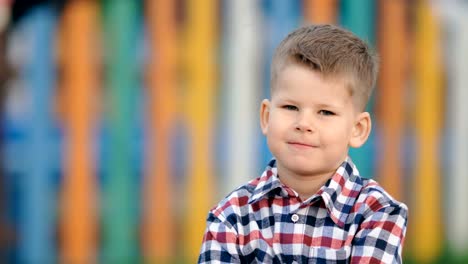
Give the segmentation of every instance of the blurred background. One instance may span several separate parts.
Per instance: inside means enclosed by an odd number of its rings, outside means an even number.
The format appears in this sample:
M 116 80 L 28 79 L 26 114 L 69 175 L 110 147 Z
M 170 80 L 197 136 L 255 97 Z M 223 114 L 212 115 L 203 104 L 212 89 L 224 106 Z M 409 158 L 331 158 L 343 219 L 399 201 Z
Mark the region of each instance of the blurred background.
M 377 179 L 392 195 L 409 206 L 409 222 L 404 251 L 405 263 L 468 263 L 468 76 L 468 1 L 444 0 L 179 0 L 0 0 L 0 263 L 193 263 L 197 260 L 208 210 L 237 186 L 260 175 L 271 156 L 259 129 L 258 118 L 259 102 L 269 96 L 269 65 L 274 48 L 294 28 L 307 23 L 331 23 L 340 25 L 354 32 L 379 51 L 381 61 L 381 69 L 376 91 L 367 107 L 374 119 L 372 136 L 362 148 L 350 151 L 363 176 Z

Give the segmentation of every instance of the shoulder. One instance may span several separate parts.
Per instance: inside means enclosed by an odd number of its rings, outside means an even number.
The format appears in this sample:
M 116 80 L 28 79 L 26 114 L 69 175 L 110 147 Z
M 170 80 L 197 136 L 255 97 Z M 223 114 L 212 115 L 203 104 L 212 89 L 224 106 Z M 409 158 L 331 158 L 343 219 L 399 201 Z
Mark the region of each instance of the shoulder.
M 249 205 L 249 201 L 251 198 L 259 182 L 260 178 L 252 180 L 245 184 L 240 186 L 230 193 L 225 197 L 216 205 L 210 210 L 210 215 L 222 221 L 234 222 L 233 216 L 234 217 L 238 216 L 240 217 Z M 230 224 L 236 224 L 232 223 Z
M 360 207 L 360 211 L 365 215 L 372 214 L 378 212 L 384 212 L 392 214 L 398 214 L 406 218 L 408 210 L 407 205 L 397 200 L 393 197 L 377 182 L 375 180 L 363 178 L 363 184 L 359 197 L 358 195 L 357 204 Z

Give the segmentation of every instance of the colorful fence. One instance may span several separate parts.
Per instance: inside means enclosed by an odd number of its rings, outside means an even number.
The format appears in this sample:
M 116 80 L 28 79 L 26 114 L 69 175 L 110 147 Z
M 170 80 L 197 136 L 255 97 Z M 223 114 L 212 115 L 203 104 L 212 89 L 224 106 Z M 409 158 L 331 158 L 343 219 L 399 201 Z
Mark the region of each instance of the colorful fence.
M 363 175 L 377 179 L 392 194 L 409 205 L 409 223 L 404 258 L 415 263 L 447 263 L 451 261 L 468 262 L 468 161 L 468 105 L 467 80 L 468 38 L 467 4 L 461 1 L 349 0 L 259 0 L 113 1 L 71 0 L 37 4 L 32 1 L 0 1 L 0 22 L 12 15 L 9 28 L 0 27 L 0 79 L 2 114 L 2 169 L 0 175 L 0 263 L 193 263 L 197 259 L 208 209 L 235 187 L 257 176 L 271 157 L 258 125 L 258 108 L 261 99 L 269 96 L 269 65 L 274 48 L 289 31 L 304 23 L 334 23 L 344 26 L 368 41 L 380 52 L 381 68 L 377 89 L 368 107 L 374 119 L 373 135 L 362 149 L 350 151 Z

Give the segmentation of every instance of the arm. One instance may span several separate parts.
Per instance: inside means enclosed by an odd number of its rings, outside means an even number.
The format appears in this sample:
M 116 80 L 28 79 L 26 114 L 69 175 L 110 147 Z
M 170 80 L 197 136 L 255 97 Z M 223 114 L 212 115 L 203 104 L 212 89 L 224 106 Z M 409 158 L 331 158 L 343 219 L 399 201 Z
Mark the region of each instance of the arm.
M 211 212 L 210 211 L 207 221 L 207 227 L 204 235 L 203 242 L 199 258 L 197 263 L 240 263 L 237 242 L 237 232 L 228 222 L 222 221 Z
M 351 263 L 402 263 L 402 251 L 406 230 L 408 208 L 403 204 L 394 204 L 382 208 L 374 212 L 363 221 L 353 241 L 353 246 L 351 256 Z

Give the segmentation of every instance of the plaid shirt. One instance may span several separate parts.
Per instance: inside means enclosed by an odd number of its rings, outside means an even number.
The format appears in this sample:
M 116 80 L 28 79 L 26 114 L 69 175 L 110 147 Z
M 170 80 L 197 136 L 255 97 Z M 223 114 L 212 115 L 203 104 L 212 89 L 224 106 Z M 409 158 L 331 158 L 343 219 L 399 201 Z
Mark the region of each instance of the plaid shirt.
M 277 176 L 276 161 L 272 160 L 260 178 L 255 179 L 235 190 L 210 211 L 207 220 L 207 225 L 198 262 L 205 263 L 400 263 L 407 222 L 407 206 L 395 200 L 373 180 L 362 178 L 350 158 L 346 159 L 333 175 L 317 193 L 303 202 L 294 190 L 282 184 Z

